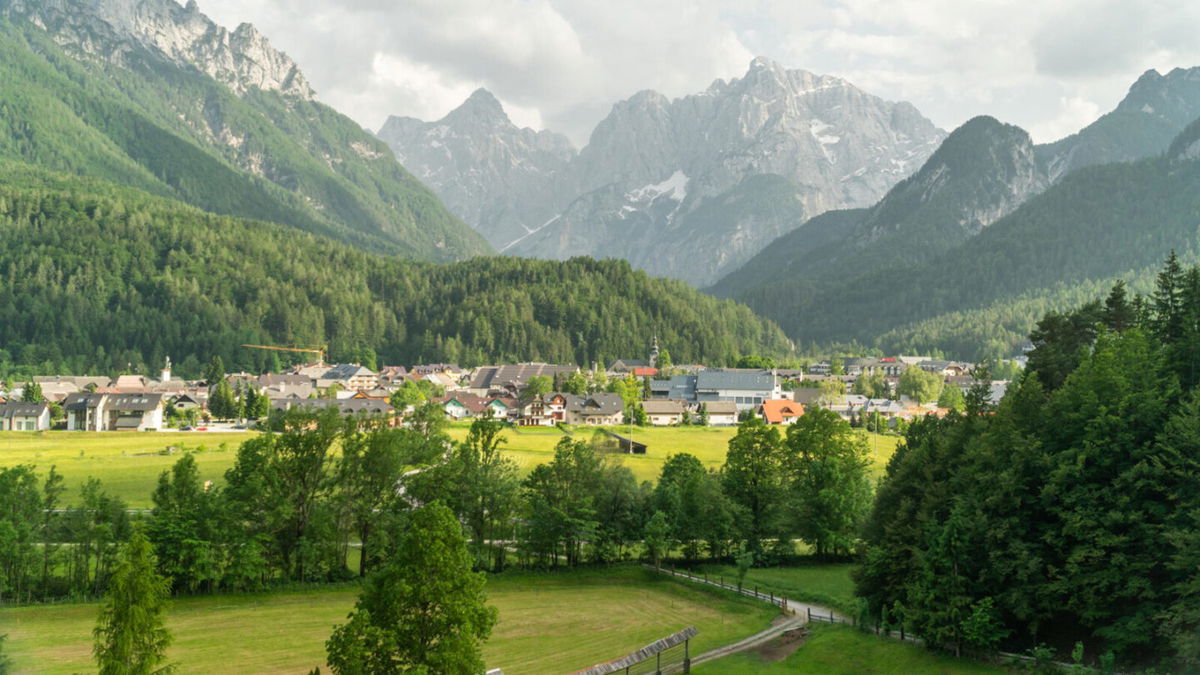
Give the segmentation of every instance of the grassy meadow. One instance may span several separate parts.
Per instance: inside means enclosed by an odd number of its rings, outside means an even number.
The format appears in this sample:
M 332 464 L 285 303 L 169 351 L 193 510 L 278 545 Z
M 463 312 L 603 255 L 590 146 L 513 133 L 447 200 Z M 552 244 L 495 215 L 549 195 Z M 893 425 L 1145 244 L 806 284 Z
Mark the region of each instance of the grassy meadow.
M 152 507 L 151 494 L 162 471 L 170 469 L 184 450 L 194 453 L 202 478 L 221 484 L 225 470 L 232 466 L 240 443 L 251 437 L 251 433 L 167 432 L 76 432 L 72 431 L 10 432 L 0 432 L 0 466 L 33 465 L 43 477 L 53 465 L 63 475 L 68 492 L 63 496 L 67 504 L 76 503 L 80 487 L 90 476 L 99 479 L 106 491 L 122 498 L 133 508 Z
M 151 495 L 160 473 L 170 468 L 184 451 L 194 453 L 202 478 L 221 485 L 225 471 L 234 465 L 239 444 L 252 436 L 252 432 L 230 433 L 206 432 L 85 432 L 51 431 L 43 432 L 0 432 L 0 467 L 32 463 L 42 475 L 53 465 L 64 476 L 68 490 L 64 500 L 68 505 L 77 502 L 80 487 L 90 476 L 101 480 L 106 491 L 124 499 L 131 508 L 150 508 Z M 719 468 L 724 461 L 728 443 L 736 432 L 736 427 L 690 427 L 633 428 L 633 438 L 649 447 L 646 455 L 613 454 L 610 458 L 629 467 L 639 481 L 655 481 L 666 458 L 673 454 L 686 452 L 696 455 L 708 468 Z M 523 475 L 535 466 L 552 460 L 555 446 L 566 434 L 557 428 L 531 427 L 506 428 L 504 452 L 516 461 Z M 868 434 L 874 476 L 879 477 L 894 451 L 898 437 Z M 449 436 L 458 442 L 466 438 L 470 424 L 456 422 L 448 427 Z M 573 427 L 573 438 L 590 440 L 596 429 L 589 427 Z M 614 429 L 621 435 L 630 435 L 628 426 Z
M 769 592 L 799 601 L 812 603 L 830 607 L 848 616 L 855 614 L 854 585 L 850 575 L 855 565 L 847 563 L 814 563 L 784 567 L 753 568 L 748 571 L 743 586 L 756 587 L 762 592 Z M 727 583 L 736 583 L 737 569 L 731 565 L 706 564 L 698 567 L 696 571 L 707 574 L 709 578 L 723 577 Z
M 767 627 L 776 611 L 768 605 L 671 581 L 668 577 L 635 566 L 605 570 L 552 573 L 511 573 L 488 579 L 488 601 L 499 609 L 499 622 L 484 650 L 488 667 L 501 667 L 506 674 L 569 672 L 618 657 L 693 624 L 701 631 L 692 644 L 693 654 L 730 643 Z M 182 673 L 302 673 L 324 663 L 324 643 L 335 624 L 342 623 L 354 604 L 357 588 L 344 587 L 320 590 L 175 599 L 171 604 L 166 622 L 176 639 L 168 654 Z M 10 637 L 5 649 L 12 655 L 16 672 L 69 673 L 93 671 L 91 631 L 99 608 L 96 603 L 23 607 L 0 610 L 0 624 Z
M 999 674 L 1009 672 L 1001 667 L 930 651 L 918 646 L 863 633 L 849 626 L 814 623 L 809 625 L 807 636 L 795 651 L 786 656 L 772 643 L 760 649 L 741 653 L 698 666 L 692 670 L 699 675 L 772 675 L 776 673 L 826 675 L 906 675 L 913 673 L 941 675 Z

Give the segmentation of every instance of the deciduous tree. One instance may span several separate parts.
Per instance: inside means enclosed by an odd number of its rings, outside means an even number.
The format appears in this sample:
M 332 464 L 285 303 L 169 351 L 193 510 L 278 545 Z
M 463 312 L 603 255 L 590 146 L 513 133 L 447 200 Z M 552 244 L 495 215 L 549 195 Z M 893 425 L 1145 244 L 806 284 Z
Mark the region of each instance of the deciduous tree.
M 415 510 L 395 552 L 386 566 L 369 577 L 348 622 L 337 627 L 326 644 L 329 664 L 335 674 L 387 675 L 394 673 L 479 673 L 485 670 L 481 649 L 497 620 L 497 610 L 486 605 L 483 574 L 472 572 L 472 559 L 458 521 L 448 508 L 437 503 Z

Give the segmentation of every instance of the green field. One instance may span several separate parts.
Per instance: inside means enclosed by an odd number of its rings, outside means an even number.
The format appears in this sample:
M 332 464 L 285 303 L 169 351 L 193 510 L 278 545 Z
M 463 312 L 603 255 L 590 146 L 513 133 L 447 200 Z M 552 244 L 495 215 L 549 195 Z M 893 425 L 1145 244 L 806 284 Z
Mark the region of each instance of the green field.
M 181 451 L 192 451 L 195 455 L 202 479 L 221 484 L 225 471 L 235 463 L 237 446 L 251 435 L 247 433 L 184 432 L 49 432 L 0 432 L 0 467 L 31 463 L 43 474 L 54 464 L 64 476 L 68 487 L 67 504 L 74 503 L 78 496 L 78 487 L 90 477 L 101 479 L 105 490 L 124 499 L 131 508 L 151 507 L 151 494 L 160 473 L 173 465 Z M 666 458 L 673 454 L 687 452 L 695 455 L 709 468 L 718 468 L 724 461 L 729 439 L 735 434 L 737 428 L 664 427 L 634 429 L 633 438 L 649 446 L 646 455 L 613 454 L 611 458 L 628 466 L 639 481 L 656 479 Z M 566 435 L 557 428 L 526 427 L 505 429 L 505 452 L 517 462 L 523 474 L 552 459 L 555 445 Z M 899 437 L 869 435 L 874 475 L 879 476 L 895 448 Z M 450 426 L 449 433 L 453 440 L 465 439 L 469 424 L 457 423 Z M 596 429 L 588 427 L 574 427 L 574 438 L 590 440 Z M 627 435 L 630 429 L 623 427 L 616 432 Z
M 815 675 L 908 674 L 916 673 L 942 675 L 1007 673 L 1001 667 L 933 652 L 917 646 L 862 633 L 848 625 L 810 624 L 807 639 L 792 653 L 781 660 L 772 643 L 759 650 L 740 653 L 696 667 L 693 671 L 699 675 L 750 675 L 784 673 L 810 673 Z
M 692 624 L 701 632 L 692 644 L 693 654 L 729 643 L 766 628 L 776 611 L 771 606 L 677 583 L 662 575 L 636 567 L 542 574 L 513 573 L 488 580 L 489 602 L 499 608 L 500 621 L 485 648 L 486 663 L 509 674 L 569 672 L 618 657 Z M 301 673 L 323 663 L 325 639 L 351 608 L 358 590 L 346 587 L 328 590 L 179 599 L 172 603 L 167 622 L 176 637 L 168 656 L 180 666 L 180 673 Z M 0 624 L 10 637 L 5 649 L 11 652 L 17 672 L 68 673 L 94 670 L 91 654 L 91 632 L 98 609 L 96 604 L 80 604 L 0 609 Z
M 159 474 L 173 465 L 184 450 L 194 452 L 201 478 L 221 483 L 225 471 L 235 462 L 237 446 L 252 435 L 245 433 L 174 432 L 94 432 L 49 431 L 45 432 L 0 432 L 0 466 L 33 464 L 42 475 L 53 465 L 63 475 L 68 491 L 66 503 L 75 503 L 79 488 L 90 476 L 101 480 L 106 491 L 122 498 L 133 508 L 151 507 L 151 496 Z
M 614 454 L 609 457 L 629 467 L 639 481 L 657 479 L 663 464 L 670 455 L 685 452 L 695 455 L 708 468 L 717 469 L 724 463 L 729 441 L 736 433 L 736 427 L 714 427 L 683 426 L 634 428 L 631 433 L 634 440 L 647 445 L 647 453 L 643 455 Z M 517 462 L 523 472 L 527 472 L 537 465 L 549 462 L 553 457 L 554 447 L 566 434 L 557 428 L 525 427 L 505 430 L 505 452 Z M 872 476 L 880 477 L 899 440 L 898 436 L 867 434 L 868 446 L 872 460 Z M 574 439 L 590 440 L 596 429 L 589 427 L 572 427 Z M 457 424 L 450 428 L 451 437 L 459 441 L 466 437 L 469 425 Z M 613 427 L 612 431 L 626 437 L 631 436 L 630 427 Z
M 754 569 L 749 570 L 743 585 L 751 588 L 756 587 L 763 592 L 769 592 L 795 600 L 817 604 L 832 608 L 850 617 L 855 613 L 854 585 L 850 575 L 855 566 L 847 563 L 833 564 L 812 564 Z M 736 583 L 736 570 L 734 566 L 709 564 L 700 566 L 696 570 L 707 574 L 710 578 L 721 577 L 727 582 Z

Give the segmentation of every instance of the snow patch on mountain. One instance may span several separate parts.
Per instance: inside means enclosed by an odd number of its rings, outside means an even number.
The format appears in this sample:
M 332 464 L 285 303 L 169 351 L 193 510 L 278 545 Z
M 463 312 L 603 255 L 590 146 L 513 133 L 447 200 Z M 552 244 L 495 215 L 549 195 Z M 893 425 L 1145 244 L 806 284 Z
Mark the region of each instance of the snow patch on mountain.
M 686 197 L 689 178 L 683 171 L 677 169 L 668 178 L 661 182 L 644 186 L 626 193 L 626 198 L 633 202 L 653 201 L 660 196 L 668 195 L 676 201 L 683 202 Z

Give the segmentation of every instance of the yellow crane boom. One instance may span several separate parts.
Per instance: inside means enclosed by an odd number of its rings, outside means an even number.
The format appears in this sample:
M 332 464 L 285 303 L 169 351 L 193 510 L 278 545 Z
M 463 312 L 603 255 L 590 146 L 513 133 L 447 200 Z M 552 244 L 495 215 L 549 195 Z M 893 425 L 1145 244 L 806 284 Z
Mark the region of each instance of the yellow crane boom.
M 315 354 L 319 364 L 323 364 L 325 355 L 328 349 L 328 345 L 323 345 L 307 347 L 297 346 L 283 346 L 243 344 L 242 347 L 269 350 L 308 353 Z

